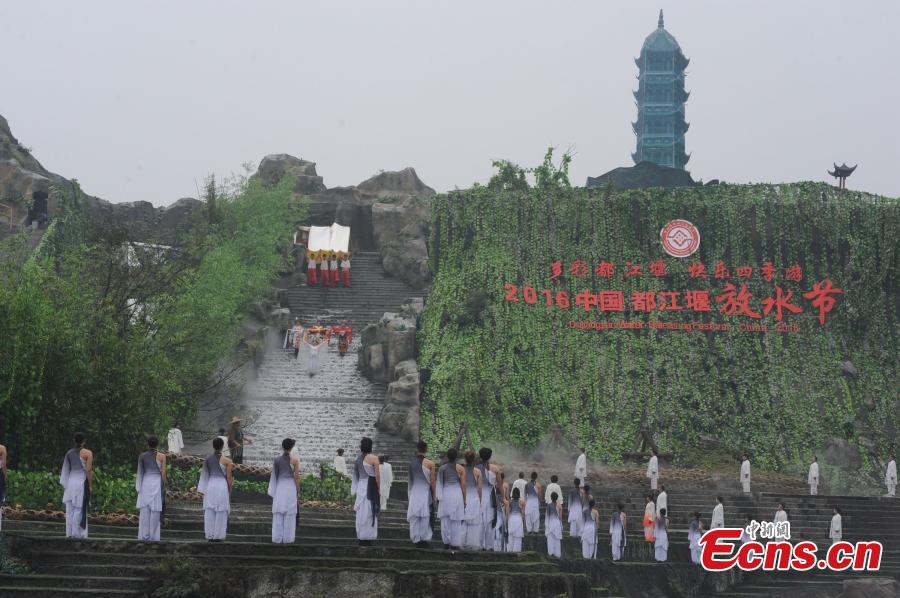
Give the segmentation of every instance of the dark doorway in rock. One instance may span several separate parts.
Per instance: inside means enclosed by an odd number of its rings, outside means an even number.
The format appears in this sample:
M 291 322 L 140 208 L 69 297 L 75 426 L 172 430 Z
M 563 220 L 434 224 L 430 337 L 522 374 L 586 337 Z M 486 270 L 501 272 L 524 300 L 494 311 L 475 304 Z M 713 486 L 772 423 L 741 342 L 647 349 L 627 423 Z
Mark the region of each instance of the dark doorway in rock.
M 48 207 L 48 194 L 45 192 L 34 192 L 32 204 L 29 210 L 27 224 L 30 225 L 35 222 L 37 222 L 39 226 L 43 226 L 49 218 Z

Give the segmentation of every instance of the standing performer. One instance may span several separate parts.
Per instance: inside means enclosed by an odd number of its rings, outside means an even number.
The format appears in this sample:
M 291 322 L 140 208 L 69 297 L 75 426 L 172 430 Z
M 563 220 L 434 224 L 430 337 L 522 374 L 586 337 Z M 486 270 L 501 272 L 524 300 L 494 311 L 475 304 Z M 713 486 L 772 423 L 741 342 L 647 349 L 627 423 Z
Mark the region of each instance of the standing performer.
M 655 555 L 655 560 L 659 562 L 665 562 L 667 559 L 667 554 L 669 546 L 668 537 L 668 518 L 666 515 L 666 510 L 662 509 L 656 522 Z
M 511 498 L 508 502 L 506 511 L 507 529 L 507 552 L 521 552 L 522 546 L 522 540 L 525 534 L 525 523 L 523 514 L 525 509 L 525 501 L 520 498 L 520 493 L 518 488 L 513 488 Z
M 320 274 L 319 281 L 322 287 L 327 286 L 329 283 L 328 279 L 329 275 L 327 256 L 323 257 L 323 252 L 319 252 L 316 258 L 316 263 L 319 267 Z
M 812 464 L 810 464 L 808 476 L 808 483 L 810 487 L 810 495 L 817 495 L 817 491 L 819 478 L 819 466 L 817 461 L 817 457 L 818 456 L 814 455 Z
M 897 467 L 893 454 L 891 454 L 886 470 L 885 477 L 885 482 L 888 490 L 887 496 L 894 497 L 896 492 L 897 480 Z
M 316 267 L 316 262 L 314 253 L 310 251 L 306 251 L 307 265 L 307 285 L 310 286 L 317 284 Z
M 291 455 L 297 441 L 290 438 L 285 438 L 282 443 L 283 454 L 274 460 L 270 477 L 267 494 L 272 498 L 272 543 L 294 543 L 298 519 L 298 504 L 300 492 L 300 464 L 299 457 Z
M 350 260 L 351 255 L 352 254 L 348 253 L 341 262 L 342 284 L 346 287 L 351 287 L 350 278 L 350 271 L 351 267 Z
M 91 451 L 84 448 L 85 436 L 81 433 L 75 433 L 74 438 L 75 447 L 66 453 L 63 463 L 60 479 L 60 484 L 65 488 L 63 498 L 66 508 L 66 537 L 81 538 L 88 538 L 88 513 L 92 488 L 93 470 L 92 466 L 93 456 Z
M 407 519 L 410 529 L 410 538 L 414 545 L 427 548 L 433 534 L 430 522 L 431 510 L 433 502 L 435 479 L 435 466 L 434 462 L 426 458 L 427 444 L 421 440 L 417 443 L 416 452 L 409 465 L 408 500 Z
M 833 516 L 831 522 L 829 536 L 834 544 L 841 541 L 842 537 L 842 517 L 840 508 L 835 506 L 833 509 Z
M 201 469 L 200 479 L 197 488 L 203 496 L 204 524 L 205 537 L 210 541 L 221 541 L 225 539 L 227 531 L 227 523 L 230 510 L 230 494 L 233 482 L 233 461 L 221 454 L 224 444 L 221 438 L 216 437 L 212 444 L 215 452 L 207 457 Z
M 751 479 L 750 466 L 750 461 L 748 456 L 745 453 L 742 458 L 742 462 L 740 470 L 740 479 L 742 486 L 743 492 L 747 494 L 750 493 L 750 483 Z
M 493 453 L 490 448 L 482 447 L 479 451 L 480 464 L 476 467 L 481 471 L 482 483 L 481 503 L 482 523 L 482 550 L 495 550 L 495 530 L 498 510 L 500 506 L 497 493 L 497 487 L 499 468 L 496 464 L 489 463 Z
M 788 523 L 788 516 L 784 508 L 784 503 L 778 503 L 777 509 L 774 515 L 775 529 L 775 540 L 786 540 L 790 538 L 790 534 L 783 530 L 787 526 L 778 526 L 779 523 Z
M 558 482 L 558 475 L 551 475 L 551 483 L 545 488 L 544 493 L 544 499 L 546 504 L 550 504 L 552 502 L 551 499 L 552 494 L 555 492 L 560 499 L 560 504 L 562 504 L 561 496 L 563 496 L 561 488 Z
M 508 514 L 510 507 L 510 502 L 508 498 L 509 492 L 509 487 L 505 480 L 505 473 L 500 471 L 497 492 L 498 498 L 495 523 L 494 526 L 494 550 L 498 552 L 503 552 L 507 551 L 508 529 Z
M 319 367 L 319 349 L 321 344 L 317 336 L 310 336 L 308 329 L 303 342 L 308 348 L 307 373 L 311 377 L 318 373 Z
M 527 484 L 526 480 L 524 479 L 525 473 L 520 471 L 518 474 L 518 478 L 513 482 L 512 487 L 514 489 L 519 488 L 520 496 L 525 497 L 525 488 Z
M 586 455 L 585 448 L 579 448 L 580 453 L 576 461 L 574 473 L 574 477 L 585 482 L 586 478 L 587 469 L 586 460 Z
M 330 286 L 335 287 L 337 286 L 339 278 L 338 266 L 337 253 L 332 253 L 330 257 L 329 268 L 329 282 Z
M 339 448 L 335 457 L 334 456 L 333 466 L 336 472 L 342 475 L 347 476 L 348 474 L 345 457 L 344 456 L 344 448 Z
M 379 490 L 380 492 L 380 510 L 385 512 L 390 493 L 390 489 L 393 482 L 393 474 L 392 467 L 387 456 L 383 455 L 379 456 L 380 484 Z
M 561 558 L 561 542 L 563 530 L 561 520 L 562 509 L 559 503 L 559 494 L 553 491 L 550 496 L 550 503 L 546 506 L 545 525 L 545 535 L 547 539 L 548 554 L 552 557 Z
M 464 456 L 465 462 L 466 490 L 465 494 L 466 500 L 464 515 L 465 515 L 463 544 L 465 547 L 477 550 L 482 548 L 482 498 L 484 494 L 484 481 L 482 477 L 482 470 L 475 466 L 475 451 L 467 451 Z
M 700 513 L 696 510 L 693 514 L 693 518 L 690 524 L 688 534 L 689 546 L 691 554 L 691 562 L 699 565 L 701 548 L 700 549 L 699 541 L 704 532 L 703 524 L 700 518 Z
M 646 502 L 645 510 L 643 522 L 645 542 L 651 543 L 655 541 L 654 531 L 656 519 L 656 510 L 652 495 L 648 493 L 645 498 Z
M 581 480 L 577 476 L 574 480 L 574 488 L 569 492 L 568 511 L 569 533 L 570 537 L 580 537 L 583 519 L 581 494 L 580 485 Z
M 659 486 L 660 491 L 656 498 L 655 505 L 656 503 L 656 512 L 658 517 L 660 513 L 663 509 L 667 510 L 667 495 L 665 485 L 661 484 Z
M 723 500 L 721 496 L 716 496 L 716 505 L 713 510 L 710 526 L 710 529 L 717 529 L 725 526 L 724 517 L 724 511 Z
M 356 496 L 354 509 L 356 513 L 356 532 L 360 546 L 370 546 L 372 540 L 377 539 L 378 528 L 377 523 L 380 506 L 379 488 L 380 484 L 380 471 L 378 457 L 372 454 L 372 438 L 363 437 L 360 444 L 360 454 L 353 465 L 351 493 Z
M 152 436 L 147 439 L 148 450 L 141 454 L 138 460 L 136 482 L 137 500 L 136 507 L 139 511 L 139 517 L 138 540 L 147 541 L 160 541 L 161 516 L 165 505 L 166 456 L 158 451 L 158 439 Z
M 540 529 L 540 505 L 541 485 L 537 480 L 537 472 L 532 472 L 530 481 L 525 487 L 525 521 L 527 533 L 539 533 Z
M 595 507 L 595 501 L 591 498 L 583 510 L 583 516 L 584 520 L 581 537 L 582 551 L 583 558 L 588 559 L 595 559 L 597 552 L 597 531 L 599 523 L 599 512 Z
M 241 419 L 234 415 L 231 419 L 228 434 L 227 442 L 230 454 L 226 455 L 232 460 L 234 464 L 243 464 L 243 452 L 245 444 L 252 444 L 253 439 L 244 435 L 241 425 Z
M 296 360 L 300 360 L 300 350 L 302 343 L 304 330 L 299 318 L 296 319 L 291 332 L 291 343 L 294 350 L 294 356 Z
M 612 560 L 615 561 L 621 560 L 627 540 L 626 534 L 627 530 L 627 518 L 623 503 L 619 502 L 611 516 L 609 532 L 611 537 L 610 540 L 611 544 Z
M 8 453 L 6 447 L 0 443 L 0 530 L 2 530 L 2 521 L 3 509 L 6 498 L 7 474 Z
M 658 481 L 659 470 L 658 469 L 658 454 L 656 449 L 651 449 L 652 455 L 648 463 L 646 477 L 650 479 L 650 486 L 651 490 L 656 490 Z
M 437 476 L 436 492 L 439 503 L 437 515 L 441 522 L 441 531 L 444 548 L 456 550 L 462 546 L 466 508 L 466 472 L 462 465 L 456 464 L 457 452 L 456 448 L 449 448 L 446 454 L 448 462 L 439 468 Z
M 753 539 L 748 530 L 749 530 L 753 520 L 751 516 L 747 515 L 745 521 L 745 525 L 742 531 L 740 540 L 742 545 L 754 540 Z

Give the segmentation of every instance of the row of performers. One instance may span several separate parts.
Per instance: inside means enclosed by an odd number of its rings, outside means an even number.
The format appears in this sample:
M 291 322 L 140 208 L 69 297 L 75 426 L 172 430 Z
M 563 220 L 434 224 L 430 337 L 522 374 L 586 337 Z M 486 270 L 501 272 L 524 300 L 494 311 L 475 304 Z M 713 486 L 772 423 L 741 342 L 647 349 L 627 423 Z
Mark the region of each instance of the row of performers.
M 350 262 L 351 252 L 306 251 L 307 268 L 307 286 L 318 284 L 334 287 L 340 284 L 346 287 L 350 287 Z

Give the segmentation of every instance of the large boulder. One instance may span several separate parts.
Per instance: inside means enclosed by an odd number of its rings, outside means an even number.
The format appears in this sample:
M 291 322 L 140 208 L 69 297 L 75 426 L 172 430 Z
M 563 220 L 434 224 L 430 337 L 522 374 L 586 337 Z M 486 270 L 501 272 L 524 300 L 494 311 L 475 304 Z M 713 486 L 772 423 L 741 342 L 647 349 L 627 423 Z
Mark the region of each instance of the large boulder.
M 361 183 L 357 186 L 360 190 L 374 195 L 380 199 L 388 197 L 401 198 L 408 198 L 415 197 L 426 198 L 436 195 L 435 190 L 423 183 L 413 168 L 407 167 L 399 171 L 383 171 Z
M 400 238 L 396 241 L 382 247 L 382 267 L 387 274 L 403 279 L 412 289 L 421 289 L 425 287 L 429 274 L 427 246 L 424 237 Z
M 315 163 L 286 154 L 272 154 L 264 157 L 260 163 L 255 175 L 267 185 L 275 185 L 286 175 L 295 179 L 293 190 L 296 194 L 307 195 L 322 192 L 327 190 L 322 177 L 317 175 Z
M 388 381 L 397 378 L 395 370 L 400 363 L 416 358 L 416 322 L 414 318 L 394 313 L 386 313 L 377 324 L 371 324 L 364 328 L 361 335 L 362 350 L 359 355 L 359 368 L 368 378 L 379 381 Z
M 376 423 L 376 428 L 381 431 L 396 435 L 412 441 L 418 439 L 419 425 L 420 381 L 417 371 L 403 375 L 397 380 L 389 384 L 385 404 Z

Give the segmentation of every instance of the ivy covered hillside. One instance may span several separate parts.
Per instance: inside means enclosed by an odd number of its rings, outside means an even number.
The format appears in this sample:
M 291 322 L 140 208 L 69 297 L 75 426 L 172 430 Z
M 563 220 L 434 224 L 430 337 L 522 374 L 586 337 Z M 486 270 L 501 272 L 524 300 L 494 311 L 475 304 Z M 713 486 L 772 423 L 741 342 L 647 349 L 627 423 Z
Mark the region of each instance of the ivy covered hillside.
M 715 436 L 730 452 L 748 451 L 758 465 L 775 468 L 807 462 L 813 452 L 840 438 L 857 447 L 867 468 L 879 467 L 895 442 L 900 415 L 898 400 L 898 267 L 900 263 L 900 201 L 816 183 L 780 185 L 716 185 L 617 192 L 610 188 L 570 188 L 564 168 L 556 170 L 547 158 L 529 186 L 524 171 L 505 162 L 490 184 L 435 197 L 430 228 L 430 257 L 435 280 L 423 317 L 420 341 L 421 365 L 427 372 L 422 405 L 422 436 L 436 447 L 450 444 L 462 422 L 468 422 L 475 442 L 492 441 L 533 448 L 555 423 L 594 458 L 617 464 L 632 448 L 643 419 L 664 451 L 695 447 L 700 436 Z M 664 253 L 660 230 L 674 219 L 688 220 L 700 233 L 699 249 L 687 258 L 675 258 Z

